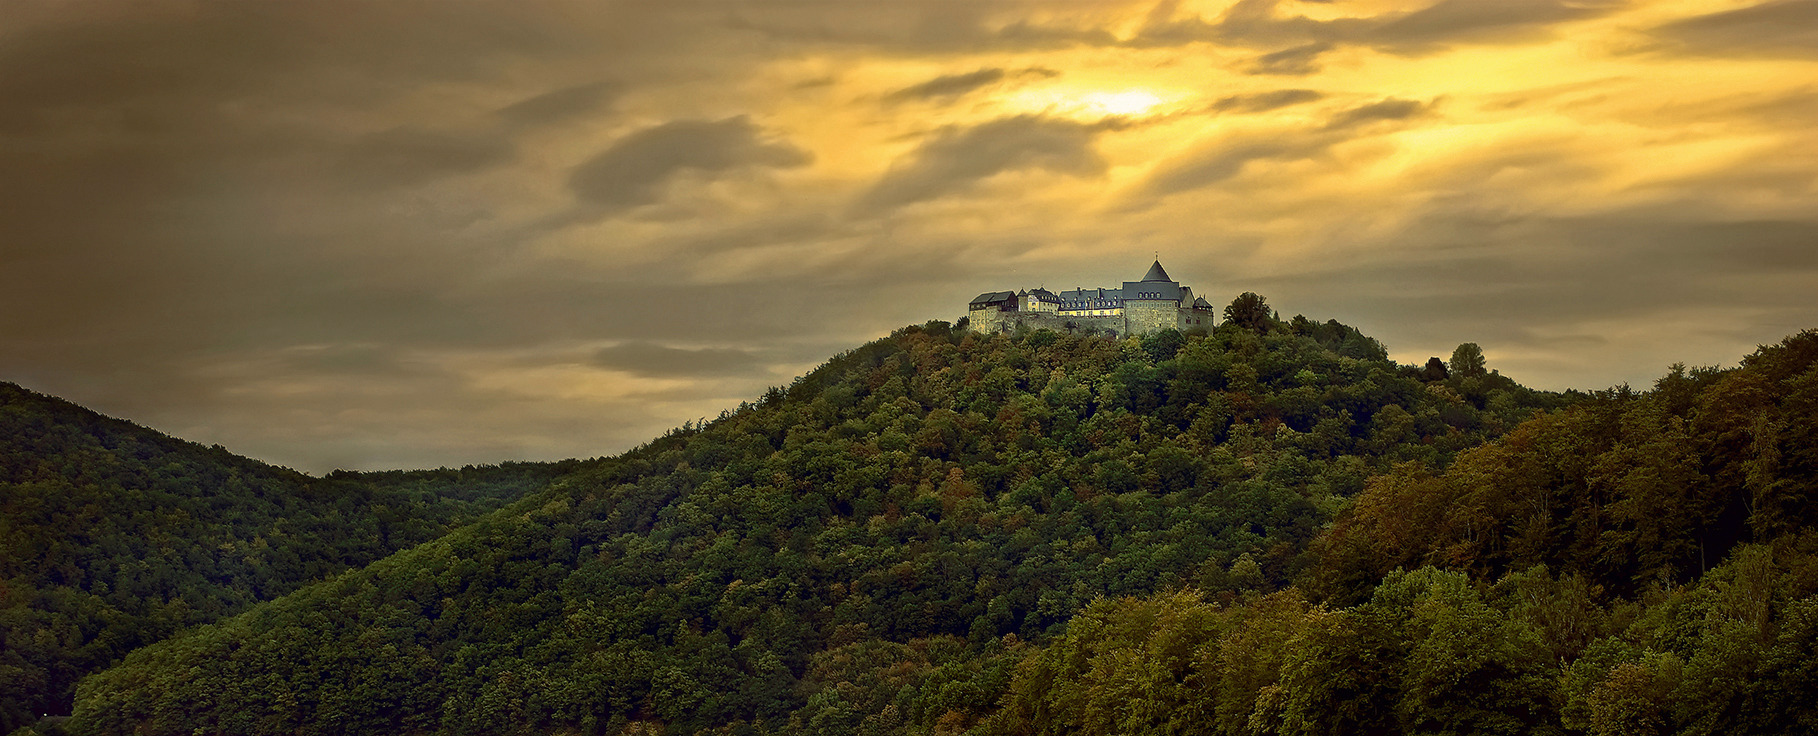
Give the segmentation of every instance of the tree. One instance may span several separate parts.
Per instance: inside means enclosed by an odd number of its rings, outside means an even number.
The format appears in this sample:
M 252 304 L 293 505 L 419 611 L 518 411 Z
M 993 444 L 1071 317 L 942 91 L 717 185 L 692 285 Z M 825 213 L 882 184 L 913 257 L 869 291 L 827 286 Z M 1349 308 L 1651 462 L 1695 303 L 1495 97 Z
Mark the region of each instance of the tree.
M 1224 317 L 1228 321 L 1261 334 L 1267 331 L 1272 321 L 1271 311 L 1264 297 L 1253 292 L 1243 292 L 1224 310 Z
M 1484 356 L 1479 346 L 1474 343 L 1465 343 L 1458 346 L 1455 350 L 1448 365 L 1450 372 L 1463 378 L 1480 377 L 1486 374 Z
M 1446 365 L 1442 360 L 1435 356 L 1429 359 L 1420 373 L 1420 379 L 1427 382 L 1448 380 L 1449 376 Z

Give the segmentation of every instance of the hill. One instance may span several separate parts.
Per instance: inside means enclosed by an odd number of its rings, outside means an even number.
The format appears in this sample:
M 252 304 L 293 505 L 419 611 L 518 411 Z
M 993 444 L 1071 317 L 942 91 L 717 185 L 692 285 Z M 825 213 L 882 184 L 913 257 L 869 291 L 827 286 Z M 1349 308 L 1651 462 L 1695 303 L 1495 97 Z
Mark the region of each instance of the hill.
M 1617 389 L 1524 424 L 1498 441 L 1462 453 L 1444 470 L 1408 464 L 1377 478 L 1312 547 L 1298 587 L 1273 592 L 1261 585 L 1236 601 L 1189 592 L 1095 601 L 1054 644 L 1021 659 L 999 708 L 976 731 L 982 734 L 1249 734 L 1253 733 L 1736 734 L 1818 733 L 1818 510 L 1810 501 L 1818 490 L 1818 331 L 1807 331 L 1750 355 L 1733 371 L 1673 369 L 1646 394 Z
M 1191 335 L 1170 332 L 1118 341 L 1044 332 L 989 337 L 930 322 L 845 354 L 762 400 L 566 476 L 542 491 L 441 538 L 130 655 L 122 665 L 83 681 L 72 729 L 88 733 L 608 733 L 657 728 L 676 733 L 880 733 L 954 731 L 992 713 L 1024 657 L 1067 629 L 1074 612 L 1104 596 L 1142 596 L 1186 586 L 1223 596 L 1286 584 L 1309 567 L 1308 546 L 1374 477 L 1409 462 L 1432 468 L 1571 398 L 1526 390 L 1478 365 L 1453 375 L 1392 364 L 1378 344 L 1344 325 L 1296 319 Z
M 127 652 L 187 627 L 216 620 L 316 581 L 433 539 L 541 486 L 579 463 L 528 464 L 369 474 L 339 472 L 318 479 L 174 438 L 6 383 L 0 383 L 0 733 L 34 722 L 43 714 L 68 714 L 79 678 L 115 663 Z

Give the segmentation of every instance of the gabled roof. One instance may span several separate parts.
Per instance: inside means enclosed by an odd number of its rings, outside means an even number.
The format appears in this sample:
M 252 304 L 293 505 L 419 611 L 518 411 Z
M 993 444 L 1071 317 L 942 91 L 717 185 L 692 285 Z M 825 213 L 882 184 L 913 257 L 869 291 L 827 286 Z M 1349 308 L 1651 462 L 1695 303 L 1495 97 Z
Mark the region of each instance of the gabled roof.
M 1081 289 L 1061 292 L 1059 296 L 1064 301 L 1121 301 L 1123 297 L 1121 289 L 1110 289 L 1098 288 L 1096 289 Z
M 1146 282 L 1171 282 L 1173 281 L 1162 267 L 1158 260 L 1156 260 L 1141 281 Z
M 1006 291 L 1000 292 L 990 292 L 979 295 L 969 302 L 970 305 L 986 305 L 1004 302 L 1015 298 L 1016 295 L 1012 292 Z

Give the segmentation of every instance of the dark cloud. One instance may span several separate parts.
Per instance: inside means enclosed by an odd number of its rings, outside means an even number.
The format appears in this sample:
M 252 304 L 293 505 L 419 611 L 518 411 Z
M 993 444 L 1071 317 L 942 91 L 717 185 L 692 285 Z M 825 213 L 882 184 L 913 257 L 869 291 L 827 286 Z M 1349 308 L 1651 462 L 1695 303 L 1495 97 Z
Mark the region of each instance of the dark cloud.
M 747 375 L 759 372 L 760 362 L 754 355 L 744 350 L 707 348 L 696 349 L 674 348 L 651 342 L 628 342 L 599 350 L 594 355 L 594 363 L 600 366 L 647 376 Z
M 850 234 L 824 212 L 799 215 L 788 215 L 716 229 L 704 234 L 692 234 L 674 239 L 667 245 L 683 252 L 712 254 L 735 250 L 792 244 L 818 243 L 832 236 Z
M 1701 271 L 1758 276 L 1818 272 L 1818 222 L 1791 220 L 1740 220 L 1676 222 L 1652 219 L 1643 221 L 1622 221 L 1606 227 L 1595 235 L 1599 242 L 1618 242 L 1637 252 L 1646 251 L 1657 262 L 1640 268 L 1661 268 L 1659 260 L 1664 258 L 1667 264 L 1683 264 Z
M 79 21 L 8 31 L 8 42 L 0 47 L 0 129 L 29 125 L 59 127 L 75 122 L 104 123 L 116 121 L 81 114 L 85 109 L 183 111 L 195 120 L 220 111 L 197 102 L 210 99 L 245 103 L 288 99 L 340 105 L 373 103 L 397 94 L 399 84 L 474 79 L 502 56 L 546 51 L 563 43 L 567 34 L 532 31 L 533 18 L 501 6 L 470 5 L 426 15 L 412 11 L 432 4 L 405 2 L 381 6 L 343 2 L 308 4 L 180 4 L 156 1 L 111 7 Z M 346 13 L 341 23 L 322 23 L 323 13 Z
M 448 377 L 432 365 L 411 361 L 397 345 L 376 343 L 325 343 L 290 347 L 268 354 L 257 370 L 270 375 L 342 376 L 365 379 L 405 378 L 440 381 L 445 384 Z
M 1818 120 L 1818 91 L 1806 89 L 1747 106 L 1742 111 L 1748 115 L 1770 122 L 1795 126 L 1808 124 L 1813 120 Z
M 1279 49 L 1258 59 L 1251 73 L 1280 74 L 1306 74 L 1318 70 L 1314 63 L 1318 55 L 1341 45 L 1366 45 L 1394 53 L 1424 54 L 1455 44 L 1516 42 L 1546 35 L 1549 25 L 1605 15 L 1627 6 L 1627 0 L 1443 0 L 1416 11 L 1394 11 L 1371 17 L 1319 20 L 1283 12 L 1283 0 L 1238 0 L 1212 23 L 1198 17 L 1179 20 L 1159 19 L 1156 14 L 1130 42 L 1135 45 L 1174 45 L 1206 41 L 1248 48 L 1274 48 Z
M 1283 131 L 1270 134 L 1247 134 L 1225 139 L 1160 165 L 1144 184 L 1138 188 L 1132 205 L 1141 209 L 1161 197 L 1218 184 L 1238 176 L 1252 163 L 1300 161 L 1320 157 L 1333 146 L 1345 140 L 1345 131 L 1361 127 L 1373 122 L 1411 119 L 1427 112 L 1431 105 L 1392 98 L 1342 111 L 1331 118 L 1325 126 L 1315 130 Z M 1242 110 L 1243 98 L 1235 98 L 1231 107 Z M 1266 96 L 1303 90 L 1285 90 Z
M 886 101 L 895 101 L 948 98 L 956 97 L 1001 81 L 1005 76 L 1005 71 L 1000 68 L 989 68 L 963 74 L 945 75 L 893 92 L 885 97 Z
M 732 29 L 759 33 L 772 42 L 808 45 L 868 47 L 906 53 L 974 53 L 983 50 L 1025 50 L 1116 45 L 1117 37 L 1101 27 L 1061 25 L 1033 20 L 1040 7 L 1037 2 L 979 3 L 934 1 L 930 2 L 863 3 L 741 3 L 728 25 Z
M 1065 120 L 1028 115 L 997 119 L 971 128 L 942 130 L 895 166 L 858 201 L 860 211 L 878 211 L 932 199 L 963 189 L 975 182 L 1007 171 L 1042 170 L 1074 176 L 1089 176 L 1103 173 L 1107 164 L 1094 148 L 1094 140 L 1102 127 Z
M 500 109 L 496 114 L 510 124 L 519 126 L 546 125 L 593 114 L 608 106 L 621 91 L 620 86 L 610 82 L 595 82 L 567 87 L 538 95 Z
M 1142 188 L 1140 202 L 1146 204 L 1153 199 L 1216 184 L 1237 176 L 1250 163 L 1260 161 L 1284 161 L 1303 160 L 1322 154 L 1329 145 L 1329 139 L 1315 136 L 1302 136 L 1298 140 L 1269 136 L 1226 141 L 1175 161 L 1168 162 L 1159 167 Z
M 1371 30 L 1366 39 L 1371 43 L 1404 51 L 1418 51 L 1460 43 L 1492 43 L 1524 40 L 1545 34 L 1547 25 L 1596 17 L 1620 10 L 1628 4 L 1628 0 L 1443 0 L 1420 10 L 1394 18 Z
M 1449 298 L 1460 312 L 1459 318 L 1486 313 L 1513 313 L 1545 323 L 1601 320 L 1643 316 L 1678 306 L 1699 304 L 1717 308 L 1755 286 L 1781 277 L 1818 274 L 1818 221 L 1702 219 L 1661 207 L 1574 218 L 1515 218 L 1466 212 L 1441 212 L 1418 220 L 1392 236 L 1397 245 L 1373 277 L 1379 286 L 1398 281 L 1410 286 L 1404 293 L 1437 306 Z M 1708 278 L 1689 279 L 1687 273 L 1700 273 Z
M 1282 0 L 1238 0 L 1212 23 L 1197 17 L 1149 23 L 1130 42 L 1137 45 L 1173 45 L 1207 41 L 1245 48 L 1275 48 L 1286 54 L 1284 63 L 1297 55 L 1315 55 L 1325 50 L 1324 45 L 1356 40 L 1383 21 L 1379 18 L 1341 18 L 1328 21 L 1315 20 L 1301 15 L 1283 15 L 1277 12 Z
M 1818 0 L 1779 0 L 1728 11 L 1699 16 L 1667 24 L 1653 30 L 1657 35 L 1682 44 L 1686 50 L 1696 54 L 1728 56 L 1784 56 L 1808 58 L 1818 53 Z
M 1261 93 L 1233 96 L 1222 98 L 1209 107 L 1214 111 L 1223 112 L 1253 113 L 1262 112 L 1319 100 L 1325 97 L 1320 92 L 1304 89 L 1284 89 Z
M 380 188 L 416 185 L 433 179 L 477 171 L 509 161 L 515 149 L 506 138 L 492 133 L 460 134 L 431 130 L 410 126 L 403 126 L 360 137 L 341 149 L 342 182 L 353 186 Z
M 809 153 L 787 142 L 766 139 L 760 129 L 745 116 L 716 121 L 685 120 L 666 123 L 629 134 L 570 172 L 569 187 L 579 200 L 606 213 L 659 201 L 664 186 L 676 175 L 685 171 L 716 172 L 743 167 L 787 168 L 805 166 L 813 160 Z
M 1335 130 L 1353 127 L 1379 121 L 1405 120 L 1423 115 L 1430 110 L 1431 105 L 1412 100 L 1390 98 L 1381 101 L 1360 106 L 1342 111 L 1327 122 L 1326 129 Z
M 1316 63 L 1318 56 L 1335 47 L 1332 42 L 1315 42 L 1259 56 L 1247 71 L 1252 74 L 1281 75 L 1307 75 L 1317 72 L 1320 68 Z
M 897 102 L 917 100 L 949 100 L 996 84 L 1005 80 L 1033 76 L 1047 78 L 1058 76 L 1060 72 L 1043 68 L 1032 68 L 1011 72 L 1001 68 L 987 68 L 964 74 L 944 75 L 885 95 L 885 102 Z
M 1032 49 L 1059 48 L 1074 46 L 1108 46 L 1117 43 L 1116 36 L 1101 28 L 1083 27 L 1072 27 L 1034 23 L 1024 20 L 1007 25 L 993 33 L 988 31 L 985 38 L 993 42 L 1011 47 L 1019 47 Z
M 1526 384 L 1553 389 L 1602 387 L 1626 381 L 1644 386 L 1674 361 L 1709 365 L 1731 363 L 1757 345 L 1809 326 L 1811 310 L 1801 284 L 1810 284 L 1818 270 L 1818 221 L 1705 219 L 1692 214 L 1697 209 L 1652 207 L 1574 218 L 1521 217 L 1495 212 L 1441 210 L 1416 219 L 1348 257 L 1296 264 L 1287 271 L 1242 281 L 1286 313 L 1333 314 L 1385 341 L 1399 360 L 1419 362 L 1427 355 L 1444 355 L 1459 342 L 1479 342 L 1492 356 L 1492 365 Z M 1498 362 L 1496 354 L 1521 357 L 1519 363 Z

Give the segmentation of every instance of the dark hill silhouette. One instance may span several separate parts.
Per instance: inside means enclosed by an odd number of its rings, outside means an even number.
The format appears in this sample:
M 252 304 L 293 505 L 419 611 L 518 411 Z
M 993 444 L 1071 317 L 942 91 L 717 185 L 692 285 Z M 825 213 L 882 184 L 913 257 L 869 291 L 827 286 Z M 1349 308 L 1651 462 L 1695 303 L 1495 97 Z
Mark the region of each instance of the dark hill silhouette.
M 43 714 L 68 714 L 79 678 L 117 662 L 126 652 L 192 625 L 209 622 L 441 535 L 543 484 L 578 464 L 525 464 L 369 474 L 339 472 L 316 478 L 175 438 L 10 384 L 0 382 L 0 733 L 34 722 Z

